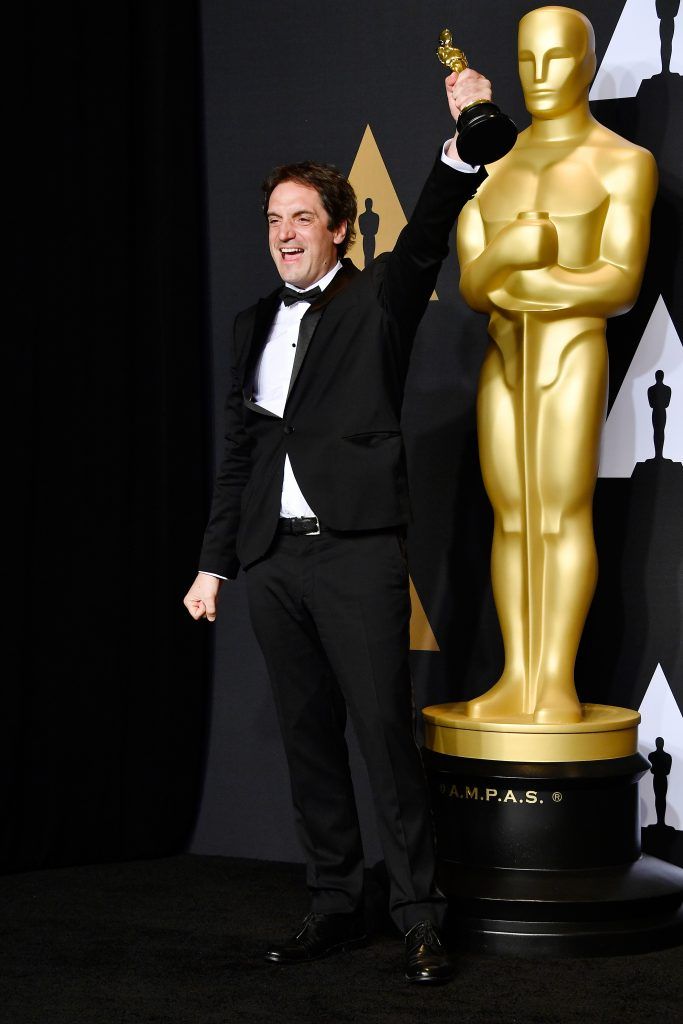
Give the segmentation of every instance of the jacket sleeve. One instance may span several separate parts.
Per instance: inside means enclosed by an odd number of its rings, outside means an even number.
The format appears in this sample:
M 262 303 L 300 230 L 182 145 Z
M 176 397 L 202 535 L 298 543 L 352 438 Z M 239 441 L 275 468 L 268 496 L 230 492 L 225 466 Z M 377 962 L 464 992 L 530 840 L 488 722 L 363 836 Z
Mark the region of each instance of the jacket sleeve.
M 397 323 L 401 335 L 411 342 L 435 287 L 440 268 L 449 251 L 449 235 L 463 207 L 474 195 L 487 174 L 483 167 L 475 173 L 466 173 L 454 169 L 442 161 L 439 156 L 423 188 L 412 215 L 400 234 L 393 251 L 378 263 L 381 275 L 378 293 L 386 311 Z
M 241 314 L 236 318 L 233 340 L 233 354 L 224 409 L 224 431 L 222 443 L 222 455 L 215 481 L 209 520 L 205 532 L 199 563 L 199 570 L 217 574 L 233 579 L 238 573 L 240 565 L 236 555 L 236 539 L 239 526 L 242 494 L 250 475 L 252 443 L 244 427 L 244 407 L 240 374 L 238 370 L 238 356 L 241 319 L 245 314 Z

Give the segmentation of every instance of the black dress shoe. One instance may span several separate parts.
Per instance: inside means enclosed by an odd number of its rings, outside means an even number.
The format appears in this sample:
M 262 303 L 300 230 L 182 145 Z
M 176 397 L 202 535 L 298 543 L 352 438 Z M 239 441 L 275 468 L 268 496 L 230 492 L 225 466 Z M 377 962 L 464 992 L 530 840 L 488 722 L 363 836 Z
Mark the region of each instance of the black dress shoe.
M 454 967 L 443 946 L 437 929 L 428 919 L 419 922 L 405 934 L 406 962 L 405 976 L 407 981 L 419 983 L 445 983 L 453 977 Z
M 337 952 L 341 952 L 364 944 L 367 939 L 363 915 L 359 913 L 341 913 L 331 914 L 309 913 L 304 920 L 300 929 L 290 940 L 280 944 L 272 944 L 266 952 L 266 959 L 272 962 L 283 964 L 290 964 L 306 962 Z

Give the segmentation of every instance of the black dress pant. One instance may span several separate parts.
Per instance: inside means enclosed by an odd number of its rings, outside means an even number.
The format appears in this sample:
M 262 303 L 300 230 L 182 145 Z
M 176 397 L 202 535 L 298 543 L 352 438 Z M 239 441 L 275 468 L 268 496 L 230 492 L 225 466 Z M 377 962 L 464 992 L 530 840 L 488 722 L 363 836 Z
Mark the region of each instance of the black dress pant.
M 447 904 L 434 883 L 435 862 L 432 824 L 423 766 L 414 737 L 413 702 L 408 660 L 410 607 L 407 568 L 399 536 L 392 531 L 357 534 L 322 533 L 316 536 L 279 535 L 267 557 L 247 570 L 247 582 L 251 617 L 271 680 L 289 768 L 298 833 L 304 849 L 313 911 L 327 913 L 351 912 L 361 905 L 363 893 L 363 852 L 344 734 L 348 707 L 367 766 L 390 884 L 390 910 L 395 923 L 404 932 L 424 918 L 441 925 Z

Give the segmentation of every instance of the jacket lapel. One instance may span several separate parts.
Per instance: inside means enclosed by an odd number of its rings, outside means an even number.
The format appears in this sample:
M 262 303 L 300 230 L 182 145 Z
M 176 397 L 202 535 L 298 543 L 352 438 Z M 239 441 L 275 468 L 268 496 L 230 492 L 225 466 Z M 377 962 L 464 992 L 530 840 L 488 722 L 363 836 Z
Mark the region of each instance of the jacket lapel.
M 274 416 L 254 404 L 252 400 L 253 380 L 254 371 L 265 346 L 274 319 L 280 302 L 280 288 L 264 298 L 258 300 L 255 312 L 253 329 L 247 357 L 244 366 L 244 372 L 242 378 L 243 395 L 245 403 L 256 411 L 261 411 Z
M 288 400 L 299 374 L 316 329 L 329 302 L 346 288 L 353 279 L 359 272 L 349 259 L 345 259 L 340 270 L 317 300 L 311 305 L 302 318 L 299 330 L 296 352 L 291 374 L 287 398 Z
M 255 403 L 252 399 L 245 396 L 243 400 L 245 406 L 255 412 L 265 416 L 280 419 L 281 417 L 269 410 Z
M 300 323 L 296 351 L 289 384 L 288 397 L 297 378 L 315 330 L 322 316 L 324 307 L 322 305 L 318 307 L 311 306 L 306 312 Z

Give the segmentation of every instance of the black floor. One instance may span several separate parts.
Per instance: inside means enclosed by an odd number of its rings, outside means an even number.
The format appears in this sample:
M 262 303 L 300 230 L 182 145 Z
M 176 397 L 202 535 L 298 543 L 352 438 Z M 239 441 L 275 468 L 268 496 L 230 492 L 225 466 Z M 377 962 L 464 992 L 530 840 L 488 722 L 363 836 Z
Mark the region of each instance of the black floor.
M 287 935 L 307 909 L 302 869 L 298 866 L 183 855 L 162 860 L 37 872 L 0 878 L 2 945 L 0 965 L 0 1021 L 5 1024 L 216 1024 L 239 1022 L 342 1024 L 359 1021 L 371 1024 L 433 1024 L 595 1024 L 678 1024 L 683 1018 L 683 948 L 630 957 L 553 960 L 505 959 L 461 954 L 457 979 L 447 987 L 423 990 L 407 986 L 402 979 L 402 945 L 381 923 L 369 948 L 297 968 L 275 967 L 260 959 L 267 939 Z

